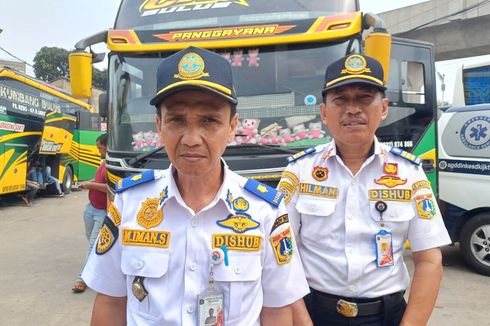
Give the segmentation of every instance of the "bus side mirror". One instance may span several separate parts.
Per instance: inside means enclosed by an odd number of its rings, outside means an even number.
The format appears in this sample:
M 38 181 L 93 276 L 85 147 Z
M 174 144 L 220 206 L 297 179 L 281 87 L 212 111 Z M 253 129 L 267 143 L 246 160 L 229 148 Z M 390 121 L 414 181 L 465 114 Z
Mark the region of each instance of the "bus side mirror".
M 77 98 L 87 98 L 87 99 L 92 97 L 92 54 L 82 51 L 75 51 L 69 54 L 69 67 L 71 90 L 73 96 Z
M 364 49 L 364 53 L 368 56 L 374 58 L 380 62 L 383 68 L 384 75 L 383 78 L 383 84 L 387 86 L 389 72 L 391 49 L 391 36 L 386 33 L 382 33 L 374 32 L 367 35 L 365 40 Z
M 107 92 L 104 92 L 100 94 L 98 99 L 99 105 L 99 115 L 103 118 L 107 118 L 108 104 L 108 99 Z

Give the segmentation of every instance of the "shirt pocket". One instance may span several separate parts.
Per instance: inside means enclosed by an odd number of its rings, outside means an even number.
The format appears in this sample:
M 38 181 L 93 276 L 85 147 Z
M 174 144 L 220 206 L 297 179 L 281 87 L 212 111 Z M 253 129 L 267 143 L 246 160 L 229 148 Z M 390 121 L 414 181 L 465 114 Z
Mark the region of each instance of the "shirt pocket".
M 127 288 L 128 312 L 133 315 L 135 320 L 143 320 L 147 321 L 147 325 L 154 325 L 150 322 L 157 322 L 163 318 L 163 306 L 161 298 L 167 293 L 168 281 L 166 275 L 168 271 L 169 260 L 170 256 L 168 252 L 161 252 L 144 250 L 138 250 L 142 248 L 125 248 L 122 250 L 121 267 L 122 271 L 127 277 Z M 148 294 L 141 302 L 136 298 L 132 291 L 133 282 L 136 276 L 144 277 L 143 283 Z
M 260 280 L 262 272 L 262 265 L 260 252 L 253 252 L 249 253 L 228 251 L 229 267 L 223 263 L 214 266 L 214 278 L 216 282 L 216 286 L 224 293 L 225 317 L 226 324 L 240 324 L 240 317 L 245 313 L 244 309 L 252 307 L 256 302 L 257 295 L 261 292 L 261 285 Z
M 382 229 L 381 224 L 384 223 L 384 228 L 392 233 L 393 248 L 399 248 L 403 245 L 405 240 L 407 239 L 410 222 L 414 217 L 416 213 L 412 205 L 412 202 L 386 202 L 387 208 L 385 212 L 383 212 L 382 217 L 383 222 L 381 222 L 381 215 L 376 209 L 376 202 L 372 201 L 370 204 L 370 214 L 372 219 L 377 222 L 378 228 Z
M 301 215 L 301 219 L 300 238 L 303 239 L 316 242 L 319 241 L 323 242 L 327 240 L 325 237 L 332 224 L 332 215 L 334 214 L 337 203 L 337 199 L 332 199 L 309 196 L 299 196 L 296 208 Z

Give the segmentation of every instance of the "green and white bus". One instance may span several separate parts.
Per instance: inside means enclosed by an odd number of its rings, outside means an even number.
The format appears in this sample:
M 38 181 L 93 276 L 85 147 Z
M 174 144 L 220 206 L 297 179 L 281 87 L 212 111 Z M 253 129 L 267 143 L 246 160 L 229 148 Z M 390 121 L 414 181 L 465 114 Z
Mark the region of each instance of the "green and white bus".
M 74 182 L 92 179 L 100 162 L 101 158 L 95 144 L 96 138 L 101 134 L 100 127 L 100 117 L 94 113 L 91 106 L 66 94 L 60 90 L 19 72 L 8 69 L 0 69 L 0 195 L 21 192 L 25 190 L 28 170 L 28 162 L 35 159 L 51 167 L 51 175 L 58 179 L 65 193 L 69 193 Z M 54 190 L 48 185 L 47 192 Z

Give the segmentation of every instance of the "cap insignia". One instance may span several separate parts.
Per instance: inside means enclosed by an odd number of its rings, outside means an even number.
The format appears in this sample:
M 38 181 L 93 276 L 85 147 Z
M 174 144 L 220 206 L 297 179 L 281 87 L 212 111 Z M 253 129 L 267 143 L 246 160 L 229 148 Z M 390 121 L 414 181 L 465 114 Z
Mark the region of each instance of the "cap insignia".
M 371 69 L 366 67 L 366 62 L 365 58 L 360 55 L 356 54 L 353 54 L 346 59 L 344 64 L 345 68 L 341 72 L 341 74 L 355 74 L 370 73 Z
M 209 73 L 204 72 L 205 63 L 201 56 L 196 53 L 192 52 L 184 55 L 179 62 L 178 67 L 178 74 L 174 74 L 174 78 L 178 78 L 183 80 L 187 80 L 198 79 L 202 77 L 209 76 Z

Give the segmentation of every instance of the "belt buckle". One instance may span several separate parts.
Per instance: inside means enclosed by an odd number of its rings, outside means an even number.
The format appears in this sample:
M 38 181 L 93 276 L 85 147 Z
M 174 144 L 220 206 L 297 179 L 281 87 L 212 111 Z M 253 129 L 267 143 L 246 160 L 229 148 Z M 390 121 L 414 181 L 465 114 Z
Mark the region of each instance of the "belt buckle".
M 356 303 L 349 302 L 342 299 L 337 300 L 336 310 L 337 312 L 345 317 L 356 317 L 358 313 L 358 307 Z

